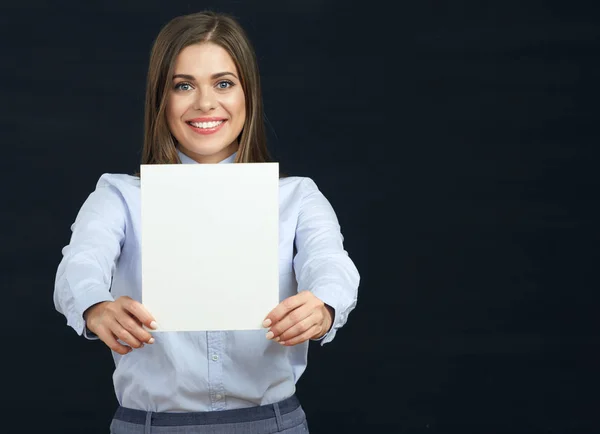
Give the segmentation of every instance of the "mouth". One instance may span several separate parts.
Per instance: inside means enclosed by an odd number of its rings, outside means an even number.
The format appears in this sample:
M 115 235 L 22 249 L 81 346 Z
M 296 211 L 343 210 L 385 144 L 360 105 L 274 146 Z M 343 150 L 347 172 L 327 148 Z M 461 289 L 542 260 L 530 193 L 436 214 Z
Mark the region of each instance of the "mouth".
M 211 134 L 216 132 L 227 122 L 226 118 L 221 120 L 202 122 L 186 121 L 186 123 L 193 131 L 197 133 L 206 135 L 207 134 Z

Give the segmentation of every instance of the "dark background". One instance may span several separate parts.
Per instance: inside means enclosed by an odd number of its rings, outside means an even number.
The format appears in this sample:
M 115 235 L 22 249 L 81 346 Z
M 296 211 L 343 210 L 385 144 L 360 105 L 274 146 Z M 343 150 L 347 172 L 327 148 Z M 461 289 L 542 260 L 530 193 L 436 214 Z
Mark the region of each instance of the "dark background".
M 54 276 L 75 215 L 103 172 L 133 173 L 138 167 L 142 140 L 143 100 L 149 49 L 161 26 L 176 15 L 211 8 L 236 15 L 251 36 L 260 60 L 271 152 L 289 173 L 312 177 L 336 209 L 349 252 L 362 275 L 358 306 L 334 341 L 325 347 L 311 346 L 308 369 L 297 387 L 314 433 L 600 433 L 599 408 L 597 300 L 598 282 L 598 143 L 599 15 L 592 3 L 525 1 L 518 2 L 256 1 L 203 2 L 146 0 L 101 2 L 5 2 L 0 6 L 0 124 L 2 205 L 0 211 L 3 312 L 1 323 L 3 371 L 0 432 L 61 433 L 105 433 L 116 405 L 112 387 L 112 360 L 106 346 L 79 338 L 54 309 L 52 300 Z

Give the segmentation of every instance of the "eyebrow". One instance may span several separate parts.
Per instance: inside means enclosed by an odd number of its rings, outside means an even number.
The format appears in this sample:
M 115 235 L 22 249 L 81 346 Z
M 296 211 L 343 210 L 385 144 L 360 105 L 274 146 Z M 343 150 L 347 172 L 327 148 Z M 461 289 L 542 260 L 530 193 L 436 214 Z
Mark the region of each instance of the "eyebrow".
M 226 71 L 217 73 L 211 75 L 211 79 L 215 79 L 228 75 L 230 75 L 238 79 L 238 78 L 234 73 Z M 194 76 L 193 75 L 183 74 L 175 74 L 172 79 L 180 78 L 188 80 L 194 81 L 196 80 Z

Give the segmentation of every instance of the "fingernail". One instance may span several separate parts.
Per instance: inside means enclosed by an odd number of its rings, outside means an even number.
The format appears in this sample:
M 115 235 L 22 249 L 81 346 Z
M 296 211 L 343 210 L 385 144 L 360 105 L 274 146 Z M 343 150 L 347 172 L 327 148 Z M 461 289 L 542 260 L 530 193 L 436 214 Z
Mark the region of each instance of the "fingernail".
M 279 342 L 281 345 L 285 345 L 287 343 L 285 341 L 281 341 Z
M 148 342 L 148 344 L 153 344 L 155 341 L 156 340 L 152 337 L 151 337 Z
M 272 322 L 271 320 L 267 318 L 267 319 L 264 320 L 262 324 L 265 328 L 270 326 Z
M 152 321 L 150 324 L 150 327 L 153 329 L 157 329 L 157 325 L 156 321 Z
M 279 342 L 281 338 L 278 336 L 279 337 L 275 338 L 275 342 Z
M 274 333 L 270 331 L 266 334 L 266 338 L 270 340 L 271 339 L 274 337 Z

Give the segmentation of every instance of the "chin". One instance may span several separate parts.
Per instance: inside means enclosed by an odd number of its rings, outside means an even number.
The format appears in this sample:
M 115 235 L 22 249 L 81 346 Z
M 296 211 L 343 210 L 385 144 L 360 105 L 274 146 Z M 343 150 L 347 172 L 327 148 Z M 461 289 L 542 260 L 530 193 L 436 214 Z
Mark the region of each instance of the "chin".
M 208 145 L 201 145 L 197 146 L 189 146 L 191 147 L 186 146 L 185 148 L 196 154 L 204 156 L 209 156 L 220 153 L 227 149 L 227 146 L 218 145 L 212 146 Z
M 230 145 L 224 145 L 220 143 L 211 144 L 207 143 L 200 144 L 196 143 L 194 144 L 180 144 L 181 147 L 190 152 L 201 156 L 208 157 L 218 154 L 227 150 Z

